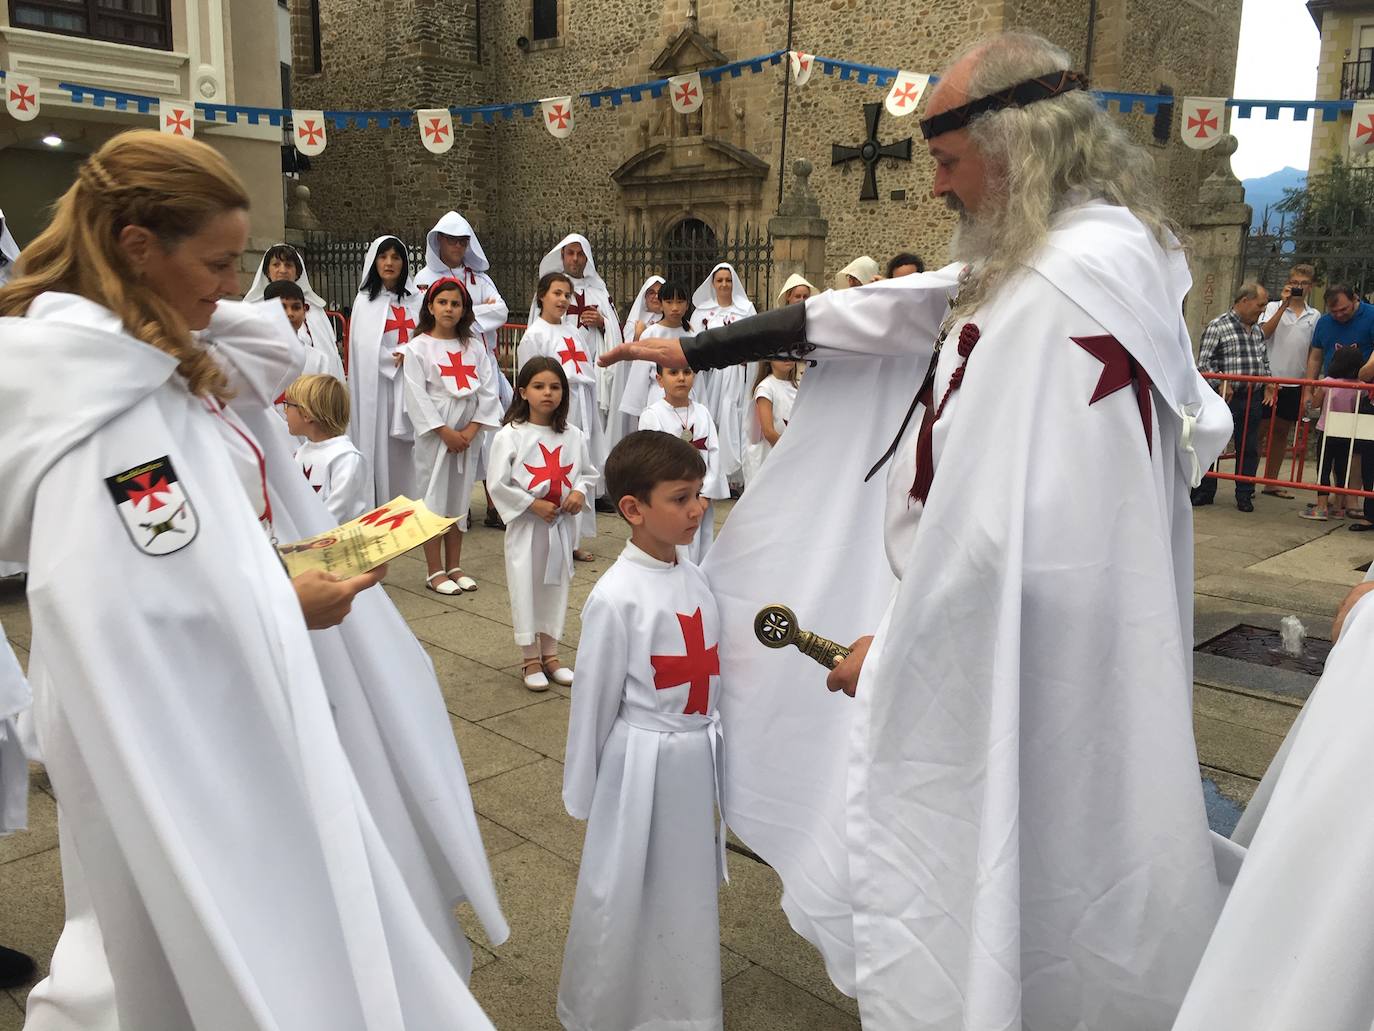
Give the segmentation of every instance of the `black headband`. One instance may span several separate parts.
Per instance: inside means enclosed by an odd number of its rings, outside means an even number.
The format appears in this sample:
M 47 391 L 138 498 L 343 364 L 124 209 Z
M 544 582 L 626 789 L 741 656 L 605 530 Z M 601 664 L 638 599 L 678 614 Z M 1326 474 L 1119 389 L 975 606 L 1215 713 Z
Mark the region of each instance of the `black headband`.
M 986 112 L 1024 106 L 1087 87 L 1087 79 L 1083 74 L 1071 71 L 1063 71 L 1031 79 L 922 120 L 919 124 L 923 138 L 927 140 L 965 127 L 976 117 Z

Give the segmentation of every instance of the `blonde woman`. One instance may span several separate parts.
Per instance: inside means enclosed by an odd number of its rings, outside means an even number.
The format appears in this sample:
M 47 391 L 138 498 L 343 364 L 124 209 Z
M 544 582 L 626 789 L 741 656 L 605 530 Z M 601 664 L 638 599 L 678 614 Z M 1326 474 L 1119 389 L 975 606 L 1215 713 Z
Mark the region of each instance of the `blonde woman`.
M 31 996 L 28 1026 L 41 1029 L 71 1019 L 68 997 L 101 1012 L 84 1012 L 79 1027 L 323 1028 L 490 1027 L 427 927 L 363 797 L 339 737 L 307 627 L 336 624 L 370 578 L 289 581 L 273 548 L 276 493 L 268 491 L 265 448 L 226 402 L 232 390 L 225 366 L 192 335 L 223 318 L 257 320 L 221 298 L 234 292 L 248 228 L 246 191 L 224 159 L 203 143 L 141 130 L 116 136 L 85 162 L 0 300 L 0 473 L 0 557 L 28 563 L 35 726 L 59 804 L 70 923 L 58 950 L 69 980 L 42 984 Z M 286 374 L 291 351 L 286 346 L 254 355 L 269 379 Z

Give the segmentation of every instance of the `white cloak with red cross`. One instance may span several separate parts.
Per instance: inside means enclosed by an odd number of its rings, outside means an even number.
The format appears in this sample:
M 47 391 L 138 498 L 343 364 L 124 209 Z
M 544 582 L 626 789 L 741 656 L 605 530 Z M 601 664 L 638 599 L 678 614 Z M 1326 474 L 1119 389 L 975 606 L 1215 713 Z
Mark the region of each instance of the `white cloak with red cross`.
M 521 367 L 533 356 L 551 357 L 560 362 L 569 382 L 570 400 L 568 423 L 581 429 L 586 438 L 591 461 L 597 469 L 603 470 L 608 451 L 597 399 L 598 384 L 595 347 L 590 343 L 588 333 L 565 320 L 557 324 L 547 322 L 538 315 L 531 322 L 517 348 L 517 366 Z M 595 509 L 589 505 L 578 519 L 578 531 L 581 538 L 590 538 L 596 535 Z
M 466 533 L 472 492 L 477 480 L 484 438 L 498 427 L 503 413 L 497 397 L 495 361 L 477 336 L 446 341 L 422 333 L 410 342 L 404 367 L 407 415 L 415 430 L 414 459 L 416 482 L 422 500 L 434 513 L 459 519 L 458 528 Z M 451 453 L 436 433 L 442 426 L 461 430 L 473 422 L 488 429 L 480 430 L 467 451 Z
M 715 711 L 722 685 L 718 649 L 720 627 L 714 600 L 704 575 L 691 563 L 664 564 L 629 543 L 620 557 L 595 585 L 584 607 L 565 759 L 563 798 L 570 816 L 588 821 L 559 992 L 558 1015 L 567 1031 L 617 1031 L 669 1027 L 683 1031 L 719 1031 L 723 1023 L 717 901 L 723 844 L 715 814 L 719 734 Z
M 885 446 L 857 456 L 852 439 L 892 439 L 925 368 L 953 286 L 949 269 L 822 295 L 807 302 L 807 335 L 825 377 L 807 376 L 787 433 L 727 524 L 706 565 L 723 610 L 722 666 L 731 683 L 751 686 L 727 696 L 727 817 L 738 835 L 780 871 L 791 923 L 820 947 L 837 987 L 857 996 L 865 1028 L 1155 1031 L 1170 1025 L 1224 898 L 1223 873 L 1206 820 L 1191 724 L 1192 528 L 1189 486 L 1220 450 L 1230 431 L 1228 412 L 1197 374 L 1180 308 L 1190 281 L 1182 252 L 1165 252 L 1129 211 L 1094 201 L 1062 210 L 1042 251 L 969 321 L 954 325 L 935 369 L 932 398 L 942 408 L 925 435 L 932 481 L 923 503 L 911 497 L 925 412 L 919 409 L 889 465 L 881 540 L 869 519 L 866 550 L 823 516 L 827 497 L 874 497 L 858 480 Z M 825 694 L 823 669 L 752 641 L 752 615 L 770 601 L 793 605 L 803 627 L 841 640 L 876 633 L 854 700 Z M 895 361 L 907 368 L 899 388 L 849 392 L 848 409 L 821 403 L 823 386 L 838 400 L 873 367 Z M 836 423 L 866 426 L 837 452 L 831 443 Z M 885 547 L 896 589 L 872 572 L 878 547 Z M 776 541 L 795 539 L 804 562 L 779 561 Z M 778 522 L 785 510 L 807 514 L 804 528 Z M 875 359 L 846 374 L 844 356 Z
M 415 497 L 416 485 L 411 453 L 414 434 L 404 412 L 404 379 L 392 356 L 405 351 L 418 322 L 422 297 L 413 280 L 407 279 L 402 292 L 381 289 L 373 299 L 363 287 L 382 243 L 395 237 L 383 236 L 372 241 L 361 272 L 359 291 L 355 298 L 350 319 L 349 350 L 349 382 L 351 402 L 349 435 L 367 460 L 373 476 L 373 488 L 368 497 L 369 506 L 383 503 L 397 496 Z

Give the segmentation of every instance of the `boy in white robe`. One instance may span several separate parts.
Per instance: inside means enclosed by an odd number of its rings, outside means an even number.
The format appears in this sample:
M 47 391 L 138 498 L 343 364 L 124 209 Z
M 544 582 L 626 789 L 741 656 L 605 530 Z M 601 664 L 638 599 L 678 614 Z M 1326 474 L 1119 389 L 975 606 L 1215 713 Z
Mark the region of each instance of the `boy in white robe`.
M 706 508 L 699 531 L 688 548 L 687 555 L 691 562 L 699 565 L 705 558 L 714 537 L 713 501 L 729 498 L 729 486 L 721 471 L 719 441 L 716 428 L 707 408 L 690 397 L 696 375 L 690 370 L 674 370 L 656 366 L 657 381 L 665 395 L 648 407 L 640 417 L 638 429 L 669 433 L 689 443 L 698 450 L 706 464 L 706 473 L 701 494 L 706 501 Z
M 301 288 L 307 308 L 306 321 L 311 338 L 320 349 L 334 348 L 337 360 L 337 335 L 328 314 L 329 305 L 311 286 L 302 255 L 294 246 L 284 243 L 278 243 L 267 250 L 243 301 L 255 303 L 265 300 L 267 288 L 274 282 L 292 282 Z M 344 379 L 341 363 L 338 371 L 321 369 Z
M 358 518 L 370 509 L 370 477 L 365 458 L 346 434 L 349 411 L 349 397 L 346 387 L 334 377 L 323 375 L 307 375 L 298 378 L 286 391 L 284 403 L 288 433 L 306 438 L 293 456 L 313 490 L 339 524 Z
M 712 813 L 718 798 L 715 758 L 720 738 L 716 704 L 720 688 L 717 609 L 706 579 L 693 564 L 677 561 L 677 547 L 690 543 L 705 511 L 699 493 L 706 469 L 698 451 L 680 439 L 655 431 L 628 435 L 609 456 L 605 479 L 632 534 L 620 559 L 599 579 L 584 608 L 566 755 L 563 798 L 569 814 L 588 821 L 558 999 L 558 1017 L 568 1031 L 626 1031 L 667 1028 L 677 1031 L 716 1031 L 722 1027 L 717 890 L 723 867 L 723 834 Z
M 300 286 L 288 280 L 279 280 L 268 284 L 264 291 L 264 304 L 280 303 L 297 338 L 305 348 L 306 355 L 305 374 L 321 373 L 342 380 L 344 376 L 343 362 L 335 344 L 332 331 L 327 339 L 316 340 L 310 326 L 308 317 L 311 309 Z

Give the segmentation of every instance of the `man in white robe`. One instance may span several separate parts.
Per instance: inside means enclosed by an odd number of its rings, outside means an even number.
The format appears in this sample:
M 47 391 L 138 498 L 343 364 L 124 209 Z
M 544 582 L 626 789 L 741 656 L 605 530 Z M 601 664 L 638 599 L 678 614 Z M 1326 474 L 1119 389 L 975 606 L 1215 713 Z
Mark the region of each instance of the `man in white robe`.
M 836 417 L 818 390 L 851 385 L 840 370 L 803 393 L 778 453 L 731 517 L 706 566 L 722 604 L 722 665 L 732 682 L 752 685 L 723 699 L 727 816 L 743 840 L 780 869 L 793 926 L 817 944 L 838 987 L 857 996 L 865 1029 L 1157 1031 L 1172 1022 L 1222 902 L 1224 887 L 1206 817 L 1191 726 L 1192 528 L 1188 491 L 1230 434 L 1229 414 L 1197 374 L 1180 308 L 1190 282 L 1183 254 L 1161 222 L 1150 162 L 1081 88 L 1065 53 L 1038 37 L 1008 34 L 974 46 L 942 76 L 922 126 L 937 164 L 934 190 L 961 213 L 954 268 L 831 293 L 682 341 L 643 342 L 612 355 L 703 368 L 785 352 L 824 361 L 861 354 L 927 371 L 914 402 L 882 384 L 853 417 L 880 421 L 889 440 L 883 543 L 896 585 L 889 599 L 852 572 L 823 518 L 796 539 L 808 578 L 829 588 L 798 616 L 809 630 L 851 635 L 857 608 L 873 619 L 830 684 L 854 696 L 845 740 L 837 740 L 817 699 L 824 671 L 774 659 L 745 637 L 753 616 L 789 577 L 762 513 L 814 510 L 855 465 L 849 452 L 835 466 L 797 464 L 789 455 L 824 454 Z M 1036 135 L 1063 134 L 1059 168 L 1019 160 L 1015 153 Z M 1074 152 L 1079 139 L 1092 140 L 1092 161 Z M 815 787 L 810 806 L 793 781 Z

